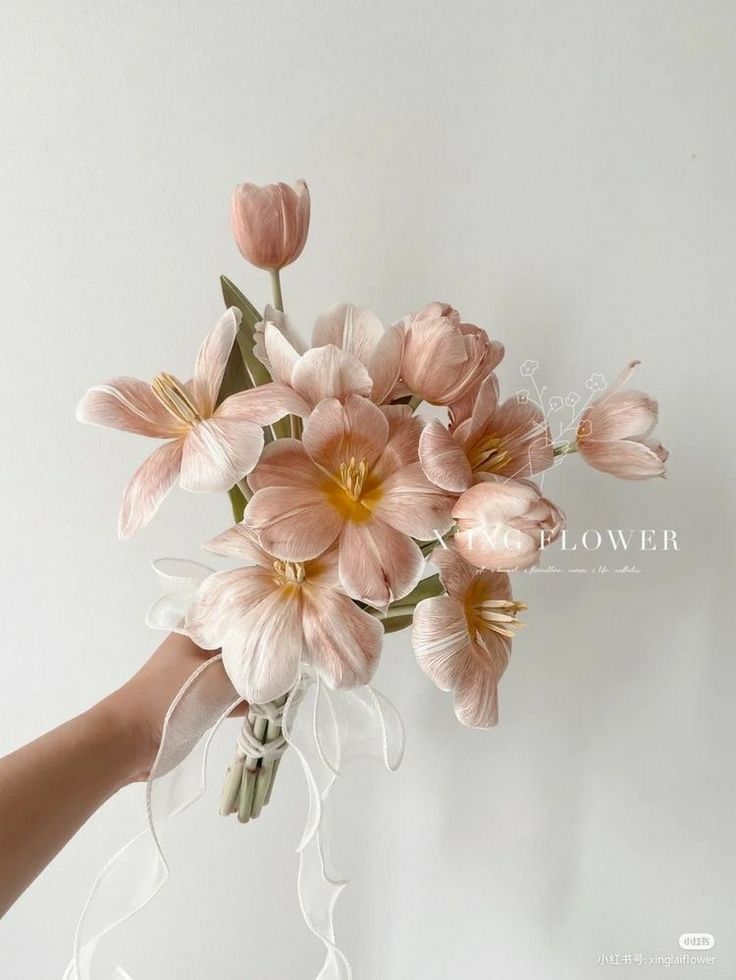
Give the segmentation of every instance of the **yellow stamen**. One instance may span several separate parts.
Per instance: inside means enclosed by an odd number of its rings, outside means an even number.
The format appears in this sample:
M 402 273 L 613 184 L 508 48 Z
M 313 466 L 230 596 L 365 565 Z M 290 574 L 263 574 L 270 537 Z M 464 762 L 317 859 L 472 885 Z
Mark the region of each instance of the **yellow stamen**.
M 472 609 L 474 624 L 479 631 L 488 630 L 510 638 L 514 637 L 514 632 L 526 625 L 517 618 L 517 613 L 526 609 L 526 604 L 512 600 L 494 599 L 481 601 L 473 605 Z
M 368 472 L 368 464 L 365 458 L 361 459 L 357 464 L 355 457 L 351 457 L 350 461 L 341 463 L 339 469 L 339 478 L 342 486 L 350 498 L 354 501 L 358 501 L 361 496 Z
M 304 565 L 298 562 L 282 561 L 274 561 L 273 566 L 278 578 L 278 582 L 285 582 L 289 584 L 300 584 L 306 579 Z
M 183 384 L 175 377 L 167 373 L 161 373 L 155 377 L 151 383 L 151 389 L 158 400 L 177 420 L 188 425 L 203 420 L 195 404 Z
M 473 471 L 493 472 L 502 468 L 509 460 L 510 454 L 504 447 L 504 441 L 503 437 L 491 435 L 484 438 L 470 448 L 468 455 L 470 464 Z

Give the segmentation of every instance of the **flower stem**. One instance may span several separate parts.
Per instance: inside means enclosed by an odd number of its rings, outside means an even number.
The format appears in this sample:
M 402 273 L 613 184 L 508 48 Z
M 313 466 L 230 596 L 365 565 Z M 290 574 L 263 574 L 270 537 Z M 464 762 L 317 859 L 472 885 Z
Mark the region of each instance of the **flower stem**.
M 280 269 L 272 269 L 271 272 L 273 298 L 274 302 L 274 307 L 282 313 L 284 308 L 282 290 L 280 278 Z
M 564 443 L 554 446 L 554 451 L 553 453 L 555 457 L 564 456 L 578 451 L 576 443 L 571 443 Z

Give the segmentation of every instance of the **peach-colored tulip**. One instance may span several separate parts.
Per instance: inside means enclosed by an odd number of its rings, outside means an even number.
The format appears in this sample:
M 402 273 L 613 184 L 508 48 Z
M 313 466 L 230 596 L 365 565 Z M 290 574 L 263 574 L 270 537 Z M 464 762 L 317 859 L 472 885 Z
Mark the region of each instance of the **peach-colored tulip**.
M 564 526 L 564 516 L 559 509 L 542 495 L 538 487 L 529 480 L 510 480 L 495 476 L 486 476 L 483 480 L 466 491 L 455 504 L 452 514 L 458 524 L 455 539 L 457 549 L 464 558 L 476 567 L 495 570 L 510 570 L 528 568 L 538 563 L 540 549 L 554 541 Z
M 324 397 L 337 397 L 342 400 L 350 394 L 359 394 L 369 397 L 378 405 L 390 400 L 397 388 L 401 366 L 404 332 L 399 324 L 385 330 L 377 316 L 369 310 L 347 303 L 340 303 L 328 309 L 318 317 L 313 330 L 311 350 L 307 350 L 286 315 L 267 305 L 263 321 L 257 325 L 254 352 L 271 373 L 275 380 L 292 385 L 313 408 Z
M 505 349 L 501 343 L 490 340 L 485 331 L 474 325 L 461 322 L 458 312 L 448 305 L 435 302 L 427 305 L 417 313 L 404 318 L 403 325 L 405 334 L 401 376 L 408 390 L 429 403 L 437 405 L 449 405 L 457 402 L 494 370 L 503 357 Z
M 117 378 L 88 390 L 77 407 L 77 418 L 83 422 L 119 429 L 166 440 L 138 469 L 125 489 L 119 517 L 119 536 L 126 539 L 149 522 L 177 479 L 183 489 L 195 492 L 227 490 L 251 471 L 259 458 L 264 440 L 262 428 L 290 413 L 305 414 L 309 409 L 290 387 L 277 384 L 268 384 L 232 395 L 216 406 L 219 390 L 241 316 L 237 309 L 229 308 L 206 337 L 199 351 L 191 381 L 181 382 L 171 374 L 161 373 L 150 384 L 131 377 Z
M 665 475 L 668 452 L 658 441 L 649 437 L 657 422 L 658 416 L 657 402 L 641 391 L 620 391 L 640 361 L 632 361 L 608 391 L 594 402 L 581 414 L 577 434 L 577 448 L 587 463 L 597 469 L 623 479 L 638 480 Z
M 352 597 L 380 608 L 412 591 L 424 570 L 424 558 L 413 538 L 428 540 L 450 528 L 452 499 L 426 479 L 418 463 L 418 442 L 421 425 L 407 406 L 389 406 L 382 410 L 366 398 L 350 394 L 343 404 L 335 398 L 322 400 L 304 423 L 303 441 L 283 439 L 270 443 L 248 481 L 254 493 L 245 517 L 258 533 L 262 547 L 282 560 L 301 562 L 313 558 L 338 541 L 340 578 L 345 591 Z
M 551 466 L 554 460 L 554 450 L 548 426 L 541 410 L 531 402 L 521 403 L 513 397 L 498 406 L 498 390 L 495 376 L 491 375 L 480 385 L 471 414 L 451 431 L 435 419 L 424 430 L 420 439 L 419 454 L 423 470 L 431 481 L 446 490 L 460 493 L 489 474 L 515 478 L 532 476 Z
M 310 198 L 307 184 L 302 180 L 292 186 L 282 183 L 263 186 L 247 183 L 237 186 L 233 192 L 231 214 L 233 233 L 242 256 L 255 266 L 267 270 L 278 270 L 294 262 L 302 252 L 308 234 L 310 215 Z
M 504 573 L 478 570 L 463 559 L 454 548 L 436 548 L 431 560 L 439 569 L 447 595 L 421 600 L 414 612 L 411 640 L 420 667 L 441 690 L 453 692 L 456 717 L 465 725 L 475 728 L 490 728 L 498 723 L 498 683 L 508 663 L 514 631 L 524 625 L 516 615 L 527 606 L 512 599 L 509 577 Z
M 231 528 L 206 545 L 209 550 L 255 563 L 251 566 L 215 573 L 204 581 L 186 619 L 186 632 L 204 649 L 222 649 L 224 666 L 237 692 L 250 702 L 265 703 L 283 695 L 297 683 L 302 662 L 312 664 L 332 687 L 349 687 L 369 683 L 380 657 L 383 630 L 379 622 L 340 591 L 335 550 L 303 563 L 283 562 L 266 553 L 258 544 L 252 531 L 241 524 Z

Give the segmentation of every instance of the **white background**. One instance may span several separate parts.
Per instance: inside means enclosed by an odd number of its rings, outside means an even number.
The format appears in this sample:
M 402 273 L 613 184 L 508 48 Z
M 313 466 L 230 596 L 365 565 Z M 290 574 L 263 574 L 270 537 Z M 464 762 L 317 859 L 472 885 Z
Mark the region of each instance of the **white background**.
M 2 627 L 0 751 L 8 751 L 88 706 L 131 675 L 157 642 L 141 621 L 156 589 L 147 562 L 163 553 L 197 557 L 199 544 L 228 524 L 227 500 L 174 493 L 153 526 L 127 545 L 116 541 L 116 511 L 121 487 L 148 449 L 139 438 L 76 425 L 74 405 L 88 385 L 121 373 L 148 378 L 164 368 L 186 377 L 199 341 L 221 310 L 217 275 L 227 273 L 262 305 L 268 283 L 242 262 L 229 236 L 230 187 L 241 180 L 309 179 L 314 219 L 306 253 L 284 278 L 285 301 L 306 335 L 316 311 L 341 298 L 371 306 L 388 322 L 431 299 L 446 300 L 507 344 L 500 378 L 507 394 L 520 387 L 520 362 L 536 358 L 550 393 L 580 390 L 592 370 L 612 378 L 630 357 L 642 358 L 636 384 L 660 398 L 660 436 L 672 453 L 669 480 L 629 485 L 589 470 L 575 457 L 549 475 L 545 490 L 567 511 L 573 536 L 590 527 L 675 528 L 681 552 L 628 556 L 641 574 L 544 574 L 520 577 L 515 590 L 531 607 L 501 690 L 501 725 L 488 733 L 466 731 L 415 665 L 405 633 L 389 639 L 376 684 L 400 706 L 410 734 L 405 765 L 394 777 L 366 764 L 347 776 L 338 796 L 337 864 L 353 880 L 337 912 L 339 935 L 359 977 L 371 980 L 584 980 L 618 974 L 596 962 L 601 953 L 673 954 L 682 931 L 715 934 L 715 967 L 640 970 L 645 977 L 731 978 L 736 974 L 733 597 L 733 338 L 736 327 L 735 186 L 736 9 L 728 0 L 383 2 L 110 2 L 5 0 L 2 10 L 0 204 Z M 216 816 L 214 794 L 182 819 L 171 844 L 174 879 L 152 907 L 108 945 L 138 980 L 314 977 L 321 949 L 300 921 L 293 876 L 306 795 L 296 761 L 287 757 L 266 818 L 245 828 Z M 97 814 L 0 924 L 0 974 L 14 980 L 58 978 L 68 957 L 75 918 L 97 869 L 136 825 L 143 803 L 138 787 L 127 790 Z M 618 567 L 628 562 L 607 550 L 594 556 L 547 554 L 546 566 Z M 212 773 L 217 785 L 235 736 L 230 727 L 217 744 Z

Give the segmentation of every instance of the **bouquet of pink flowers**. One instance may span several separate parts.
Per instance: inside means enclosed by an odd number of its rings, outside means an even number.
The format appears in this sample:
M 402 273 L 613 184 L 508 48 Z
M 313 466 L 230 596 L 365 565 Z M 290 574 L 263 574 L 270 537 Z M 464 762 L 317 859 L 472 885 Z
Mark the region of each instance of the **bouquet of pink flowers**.
M 249 707 L 223 793 L 222 812 L 248 821 L 268 802 L 285 739 L 280 728 L 285 704 L 307 665 L 332 690 L 369 684 L 379 661 L 384 633 L 411 627 L 411 643 L 420 668 L 441 690 L 452 692 L 456 717 L 467 726 L 486 729 L 498 721 L 498 688 L 525 605 L 514 598 L 509 572 L 533 566 L 564 526 L 564 516 L 533 479 L 574 451 L 594 468 L 629 480 L 664 475 L 667 452 L 651 438 L 658 407 L 645 393 L 622 390 L 635 361 L 611 388 L 595 392 L 574 418 L 571 438 L 555 444 L 543 404 L 521 392 L 501 402 L 495 370 L 504 355 L 503 345 L 444 303 L 432 302 L 386 328 L 371 311 L 341 302 L 319 316 L 307 346 L 284 311 L 279 272 L 300 256 L 308 234 L 311 201 L 305 182 L 261 187 L 244 183 L 233 194 L 232 221 L 236 242 L 246 260 L 272 274 L 274 304 L 261 314 L 231 281 L 221 279 L 227 310 L 201 344 L 190 381 L 162 372 L 149 383 L 125 376 L 91 388 L 78 405 L 78 419 L 163 440 L 124 488 L 118 533 L 125 539 L 147 525 L 175 483 L 188 492 L 229 492 L 236 523 L 205 545 L 210 551 L 238 560 L 242 566 L 225 571 L 195 570 L 155 605 L 149 617 L 153 624 L 184 631 L 206 650 L 219 650 L 232 685 Z M 427 420 L 417 413 L 423 403 L 446 410 L 444 419 Z M 439 571 L 428 576 L 428 561 Z

